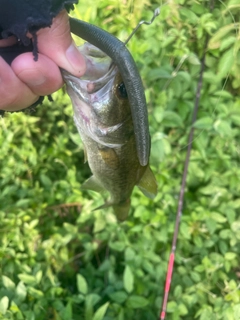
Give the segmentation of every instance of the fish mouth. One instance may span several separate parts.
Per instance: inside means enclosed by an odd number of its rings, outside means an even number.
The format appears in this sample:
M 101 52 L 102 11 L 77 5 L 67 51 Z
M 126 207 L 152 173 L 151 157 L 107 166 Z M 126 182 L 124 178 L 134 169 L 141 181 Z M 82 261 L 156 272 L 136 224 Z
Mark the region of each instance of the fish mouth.
M 117 73 L 117 67 L 112 65 L 108 71 L 107 69 L 105 74 L 99 78 L 98 77 L 94 79 L 91 76 L 91 79 L 86 79 L 86 77 L 78 78 L 70 74 L 66 71 L 62 69 L 62 74 L 64 79 L 68 86 L 68 90 L 71 88 L 80 100 L 90 105 L 103 99 L 103 102 L 105 98 L 111 91 L 116 73 Z
M 75 77 L 64 70 L 61 70 L 64 80 L 67 86 L 67 91 L 72 101 L 74 116 L 74 120 L 80 134 L 80 135 L 85 134 L 95 141 L 110 148 L 119 147 L 128 141 L 121 135 L 117 135 L 118 132 L 127 121 L 131 120 L 131 115 L 119 123 L 112 125 L 107 125 L 99 120 L 99 109 L 103 114 L 105 109 L 107 114 L 107 109 L 114 94 L 113 90 L 115 78 L 118 72 L 118 68 L 112 63 L 111 59 L 100 50 L 92 45 L 86 43 L 79 49 L 84 55 L 86 61 L 87 69 L 85 75 L 80 78 Z

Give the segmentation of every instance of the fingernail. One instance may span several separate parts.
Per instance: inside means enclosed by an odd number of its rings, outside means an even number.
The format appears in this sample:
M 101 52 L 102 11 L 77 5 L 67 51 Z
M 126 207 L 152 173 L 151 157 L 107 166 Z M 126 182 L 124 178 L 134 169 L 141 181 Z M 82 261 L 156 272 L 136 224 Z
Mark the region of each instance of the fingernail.
M 24 81 L 27 85 L 32 86 L 38 86 L 43 84 L 47 80 L 46 77 L 39 73 L 37 77 L 34 75 L 33 77 L 31 73 L 28 75 L 27 73 L 28 77 L 28 79 L 25 72 L 24 78 L 25 76 L 26 80 Z
M 71 65 L 75 72 L 79 74 L 79 75 L 83 75 L 85 71 L 86 67 L 85 61 L 83 56 L 81 55 L 76 46 L 74 43 L 72 43 L 66 52 L 66 56 L 68 61 Z
M 47 79 L 43 76 L 39 76 L 37 79 L 33 79 L 28 81 L 28 85 L 34 86 L 38 86 L 43 84 Z

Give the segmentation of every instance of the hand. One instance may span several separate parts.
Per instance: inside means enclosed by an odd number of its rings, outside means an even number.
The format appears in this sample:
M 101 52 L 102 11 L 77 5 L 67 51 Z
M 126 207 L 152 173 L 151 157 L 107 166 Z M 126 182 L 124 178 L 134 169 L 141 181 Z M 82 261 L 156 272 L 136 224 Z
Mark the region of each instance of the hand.
M 39 96 L 48 95 L 58 90 L 63 84 L 61 73 L 59 67 L 63 68 L 76 76 L 80 76 L 84 74 L 86 67 L 84 57 L 78 51 L 70 35 L 70 29 L 67 12 L 64 10 L 54 19 L 50 28 L 45 28 L 41 29 L 37 32 L 38 46 L 38 61 L 34 61 L 32 52 L 22 54 L 15 58 L 10 66 L 6 63 L 4 59 L 0 57 L 0 110 L 14 111 L 23 109 L 31 105 L 38 100 Z M 17 39 L 13 36 L 6 39 L 0 40 L 0 47 L 5 47 L 16 43 Z

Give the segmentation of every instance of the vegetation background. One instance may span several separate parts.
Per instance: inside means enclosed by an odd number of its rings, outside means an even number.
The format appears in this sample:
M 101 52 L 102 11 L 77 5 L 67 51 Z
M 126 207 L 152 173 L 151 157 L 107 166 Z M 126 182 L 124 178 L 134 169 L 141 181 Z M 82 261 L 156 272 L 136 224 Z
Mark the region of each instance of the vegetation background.
M 159 191 L 155 201 L 148 200 L 136 188 L 132 197 L 132 209 L 127 221 L 118 224 L 110 209 L 99 211 L 91 211 L 104 202 L 101 195 L 91 192 L 80 192 L 80 185 L 91 173 L 84 160 L 81 142 L 72 120 L 72 109 L 69 99 L 63 90 L 53 95 L 54 102 L 45 101 L 34 114 L 13 113 L 0 120 L 0 319 L 53 320 L 157 320 L 161 305 L 168 258 L 170 251 L 181 179 L 200 69 L 206 39 L 209 38 L 198 119 L 195 125 L 195 137 L 188 175 L 183 214 L 178 242 L 174 272 L 167 313 L 168 319 L 240 320 L 240 217 L 240 143 L 240 65 L 239 0 L 214 1 L 194 0 L 170 0 L 161 9 L 161 14 L 151 26 L 142 26 L 128 45 L 139 67 L 146 90 L 152 139 L 151 165 L 158 181 Z M 141 19 L 150 20 L 154 9 L 163 3 L 153 0 L 133 1 L 103 0 L 80 1 L 72 15 L 100 26 L 124 40 Z

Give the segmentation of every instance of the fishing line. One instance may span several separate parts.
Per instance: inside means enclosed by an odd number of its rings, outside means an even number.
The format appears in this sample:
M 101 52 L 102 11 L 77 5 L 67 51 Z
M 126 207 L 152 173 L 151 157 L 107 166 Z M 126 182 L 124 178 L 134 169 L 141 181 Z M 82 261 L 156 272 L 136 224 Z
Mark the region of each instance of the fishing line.
M 142 24 L 151 25 L 155 19 L 160 13 L 160 7 L 159 7 L 155 9 L 154 12 L 152 19 L 149 21 L 147 21 L 143 20 L 138 23 L 138 25 L 137 25 L 129 36 L 124 43 L 126 45 L 132 37 L 140 27 Z

